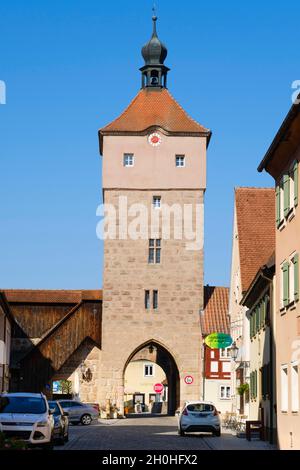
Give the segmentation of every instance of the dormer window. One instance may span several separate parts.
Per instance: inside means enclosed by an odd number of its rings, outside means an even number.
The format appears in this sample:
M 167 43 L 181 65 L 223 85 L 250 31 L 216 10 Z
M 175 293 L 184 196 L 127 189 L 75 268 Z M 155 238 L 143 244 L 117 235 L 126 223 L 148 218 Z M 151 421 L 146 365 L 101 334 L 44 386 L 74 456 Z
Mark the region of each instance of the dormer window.
M 123 159 L 123 163 L 124 167 L 133 167 L 134 165 L 134 154 L 126 154 L 128 153 L 124 154 Z
M 175 159 L 176 167 L 180 168 L 185 167 L 185 155 L 176 155 Z

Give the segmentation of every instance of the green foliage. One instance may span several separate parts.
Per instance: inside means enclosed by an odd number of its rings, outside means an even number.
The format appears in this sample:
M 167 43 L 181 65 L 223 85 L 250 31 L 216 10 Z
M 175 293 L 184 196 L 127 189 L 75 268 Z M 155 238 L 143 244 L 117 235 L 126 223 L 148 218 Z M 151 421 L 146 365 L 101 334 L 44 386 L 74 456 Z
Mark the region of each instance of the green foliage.
M 59 382 L 59 391 L 60 391 L 64 394 L 68 394 L 68 395 L 72 394 L 72 382 L 68 380 L 64 379 Z
M 241 385 L 237 388 L 237 391 L 238 395 L 242 396 L 247 393 L 249 392 L 249 384 L 247 383 L 245 383 Z

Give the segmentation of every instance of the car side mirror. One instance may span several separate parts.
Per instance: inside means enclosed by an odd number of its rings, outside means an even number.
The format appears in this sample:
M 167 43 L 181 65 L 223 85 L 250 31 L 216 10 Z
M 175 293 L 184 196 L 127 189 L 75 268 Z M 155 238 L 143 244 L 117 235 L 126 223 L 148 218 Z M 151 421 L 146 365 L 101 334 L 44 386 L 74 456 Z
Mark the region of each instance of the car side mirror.
M 68 412 L 64 412 L 63 415 L 64 416 L 68 417 L 69 415 L 69 413 Z
M 54 409 L 49 409 L 49 415 L 53 415 L 55 411 Z

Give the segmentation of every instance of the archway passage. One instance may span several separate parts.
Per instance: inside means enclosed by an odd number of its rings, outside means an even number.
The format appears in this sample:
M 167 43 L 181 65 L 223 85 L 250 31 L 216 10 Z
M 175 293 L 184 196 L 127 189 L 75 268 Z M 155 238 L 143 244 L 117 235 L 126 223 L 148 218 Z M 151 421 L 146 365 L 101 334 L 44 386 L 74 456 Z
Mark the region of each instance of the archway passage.
M 164 408 L 169 415 L 174 415 L 176 410 L 180 404 L 180 391 L 179 372 L 175 360 L 168 350 L 158 343 L 152 340 L 138 347 L 130 356 L 125 364 L 123 376 L 125 382 L 125 377 L 126 371 L 129 365 L 134 363 L 143 362 L 145 366 L 153 364 L 157 364 L 163 371 L 165 375 L 165 379 L 164 381 L 166 398 L 165 408 Z M 137 383 L 140 378 L 135 376 L 134 385 L 126 383 L 125 386 L 125 393 L 127 385 L 132 395 L 153 395 L 154 393 L 152 382 L 149 389 L 141 387 L 142 391 L 138 389 L 139 387 Z M 144 385 L 145 383 L 145 374 L 141 373 L 140 377 Z M 131 389 L 133 385 L 136 389 L 135 390 Z M 137 367 L 135 371 L 139 371 Z M 124 398 L 126 402 L 126 396 Z

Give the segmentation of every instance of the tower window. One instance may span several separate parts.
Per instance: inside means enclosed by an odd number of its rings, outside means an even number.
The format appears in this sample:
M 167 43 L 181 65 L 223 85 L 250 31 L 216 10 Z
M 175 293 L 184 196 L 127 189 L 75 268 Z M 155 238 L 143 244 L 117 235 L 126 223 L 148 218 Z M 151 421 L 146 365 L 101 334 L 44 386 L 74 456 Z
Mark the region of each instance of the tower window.
M 185 167 L 185 155 L 176 155 L 175 159 L 176 163 L 176 167 Z
M 151 264 L 159 264 L 161 259 L 161 240 L 159 239 L 151 239 L 149 240 L 149 244 L 148 263 Z
M 152 364 L 145 364 L 144 367 L 144 376 L 147 377 L 153 377 L 154 375 L 154 368 Z
M 150 292 L 149 290 L 145 290 L 145 309 L 148 309 L 146 310 L 150 309 Z
M 123 159 L 123 163 L 124 167 L 130 167 L 134 166 L 134 154 L 124 154 Z
M 161 196 L 153 196 L 153 207 L 156 208 L 160 208 L 161 206 Z
M 157 309 L 158 307 L 158 290 L 154 290 L 153 293 L 153 309 Z

